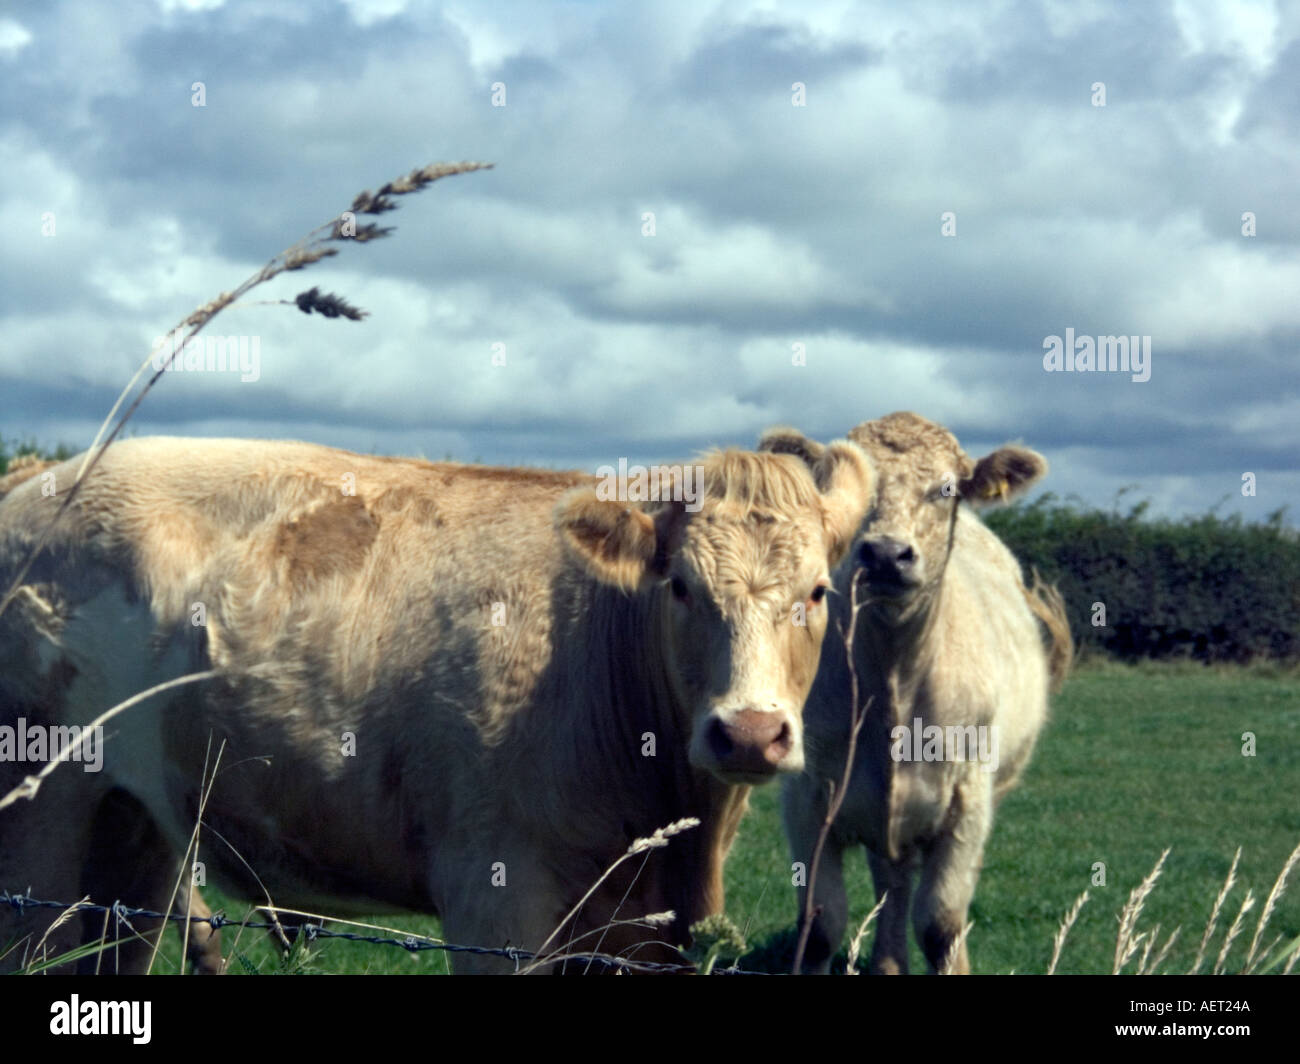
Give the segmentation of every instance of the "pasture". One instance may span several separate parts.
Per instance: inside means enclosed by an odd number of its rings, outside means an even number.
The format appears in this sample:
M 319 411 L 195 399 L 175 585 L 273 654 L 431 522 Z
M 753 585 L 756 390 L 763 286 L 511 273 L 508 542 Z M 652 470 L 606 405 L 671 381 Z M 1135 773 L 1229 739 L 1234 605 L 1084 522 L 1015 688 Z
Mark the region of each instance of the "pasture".
M 1159 924 L 1161 944 L 1174 927 L 1183 928 L 1162 971 L 1187 971 L 1237 847 L 1242 848 L 1237 885 L 1228 896 L 1203 971 L 1209 969 L 1248 888 L 1257 899 L 1229 956 L 1226 971 L 1238 969 L 1276 876 L 1300 838 L 1300 672 L 1271 666 L 1208 668 L 1194 663 L 1150 663 L 1133 666 L 1096 661 L 1081 666 L 1053 702 L 1051 716 L 1028 771 L 1000 809 L 971 913 L 970 952 L 974 973 L 1043 973 L 1061 917 L 1085 888 L 1091 895 L 1069 935 L 1058 968 L 1062 973 L 1107 973 L 1113 965 L 1118 912 L 1166 847 L 1173 848 L 1140 917 L 1139 932 Z M 751 949 L 739 967 L 752 970 L 787 971 L 793 951 L 795 904 L 775 785 L 757 790 L 727 867 L 727 912 L 745 932 Z M 318 943 L 283 966 L 262 933 L 226 928 L 224 948 L 233 974 L 295 970 L 323 973 L 442 973 L 448 970 L 445 954 L 333 941 Z M 1264 941 L 1300 937 L 1300 875 L 1297 871 L 1271 918 Z M 854 927 L 872 904 L 872 889 L 862 853 L 845 860 Z M 436 936 L 436 919 L 382 916 L 375 923 Z M 233 918 L 245 909 L 209 887 L 206 898 Z M 171 934 L 158 971 L 176 971 L 180 950 Z M 1255 756 L 1242 756 L 1244 731 L 1255 734 Z M 913 945 L 912 970 L 924 971 L 924 961 Z M 1105 865 L 1105 885 L 1095 885 L 1097 861 Z

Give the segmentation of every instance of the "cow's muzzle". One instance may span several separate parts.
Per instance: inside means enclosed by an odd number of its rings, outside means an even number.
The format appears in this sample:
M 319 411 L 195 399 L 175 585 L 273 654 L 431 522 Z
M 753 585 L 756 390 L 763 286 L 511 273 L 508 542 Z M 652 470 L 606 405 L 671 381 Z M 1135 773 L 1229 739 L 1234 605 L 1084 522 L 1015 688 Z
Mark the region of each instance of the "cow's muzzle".
M 874 536 L 862 539 L 857 550 L 857 559 L 870 590 L 875 593 L 886 595 L 902 595 L 921 583 L 917 556 L 911 544 L 886 536 Z
M 714 773 L 726 779 L 744 782 L 760 782 L 780 772 L 799 771 L 802 767 L 802 754 L 797 735 L 788 714 L 782 711 L 768 711 L 747 708 L 712 716 L 707 723 L 705 740 Z

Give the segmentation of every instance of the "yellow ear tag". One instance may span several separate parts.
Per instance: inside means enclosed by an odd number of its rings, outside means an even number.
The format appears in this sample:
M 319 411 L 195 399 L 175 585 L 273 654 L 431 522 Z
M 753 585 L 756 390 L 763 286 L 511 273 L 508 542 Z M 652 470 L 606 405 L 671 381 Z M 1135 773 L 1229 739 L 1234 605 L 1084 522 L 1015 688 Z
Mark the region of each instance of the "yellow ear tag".
M 1009 490 L 1009 481 L 1004 478 L 994 483 L 987 485 L 982 494 L 984 498 L 1006 498 Z

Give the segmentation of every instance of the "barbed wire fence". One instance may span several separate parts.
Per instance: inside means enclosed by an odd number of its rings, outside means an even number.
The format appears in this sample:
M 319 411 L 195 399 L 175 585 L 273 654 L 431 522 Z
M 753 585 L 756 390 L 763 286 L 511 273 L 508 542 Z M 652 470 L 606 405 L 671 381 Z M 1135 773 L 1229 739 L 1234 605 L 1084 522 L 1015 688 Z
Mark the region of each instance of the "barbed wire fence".
M 285 930 L 285 923 L 262 922 L 231 918 L 217 912 L 203 917 L 127 906 L 119 901 L 109 906 L 82 901 L 73 903 L 33 898 L 28 894 L 17 894 L 4 890 L 0 894 L 0 905 L 7 905 L 21 913 L 27 909 L 57 909 L 61 911 L 112 914 L 116 923 L 130 925 L 131 919 L 159 919 L 173 922 L 208 925 L 214 932 L 226 927 L 265 931 Z M 423 936 L 409 935 L 402 938 L 367 935 L 352 932 L 336 931 L 309 921 L 292 926 L 309 941 L 336 939 L 365 944 L 399 947 L 412 954 L 431 951 L 496 956 L 512 961 L 518 972 L 521 962 L 537 960 L 537 955 L 527 950 L 513 947 L 486 947 L 446 943 Z M 598 952 L 565 953 L 554 962 L 591 962 L 623 972 L 678 974 L 698 972 L 696 966 L 686 961 L 675 963 L 639 961 Z M 732 967 L 714 968 L 711 975 L 769 975 L 773 973 Z

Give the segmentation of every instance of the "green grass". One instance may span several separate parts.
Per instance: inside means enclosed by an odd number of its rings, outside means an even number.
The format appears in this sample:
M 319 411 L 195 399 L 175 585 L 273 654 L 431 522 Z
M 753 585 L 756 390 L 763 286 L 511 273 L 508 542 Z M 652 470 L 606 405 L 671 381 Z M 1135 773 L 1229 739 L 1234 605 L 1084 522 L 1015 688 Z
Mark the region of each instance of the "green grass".
M 1056 700 L 1031 767 L 999 811 L 971 915 L 970 956 L 976 973 L 1045 972 L 1061 917 L 1085 888 L 1091 894 L 1067 940 L 1059 967 L 1063 973 L 1104 973 L 1112 970 L 1118 911 L 1167 846 L 1173 849 L 1141 916 L 1140 931 L 1160 923 L 1162 939 L 1179 924 L 1183 928 L 1164 970 L 1187 971 L 1237 846 L 1243 848 L 1236 887 L 1228 897 L 1210 953 L 1211 963 L 1248 887 L 1258 899 L 1230 956 L 1229 971 L 1239 965 L 1273 881 L 1300 836 L 1300 673 L 1274 667 L 1216 668 L 1174 663 L 1128 666 L 1099 662 L 1079 669 Z M 745 968 L 787 970 L 792 951 L 795 903 L 775 786 L 758 790 L 727 868 L 728 912 L 745 933 L 752 950 L 739 964 Z M 396 948 L 323 941 L 312 948 L 305 970 L 321 972 L 447 972 L 446 957 L 439 953 L 408 954 Z M 1264 938 L 1300 936 L 1300 875 L 1298 868 Z M 861 852 L 845 861 L 853 925 L 869 910 L 874 896 Z M 261 932 L 246 932 L 234 950 L 263 972 L 280 971 L 280 963 Z M 374 922 L 437 935 L 436 919 L 380 916 Z M 234 915 L 244 909 L 208 890 L 209 902 Z M 1256 757 L 1242 757 L 1243 731 L 1256 735 Z M 1094 884 L 1094 863 L 1105 864 L 1105 886 Z M 913 947 L 913 971 L 924 971 L 923 960 Z M 230 955 L 236 934 L 227 928 L 225 950 Z

